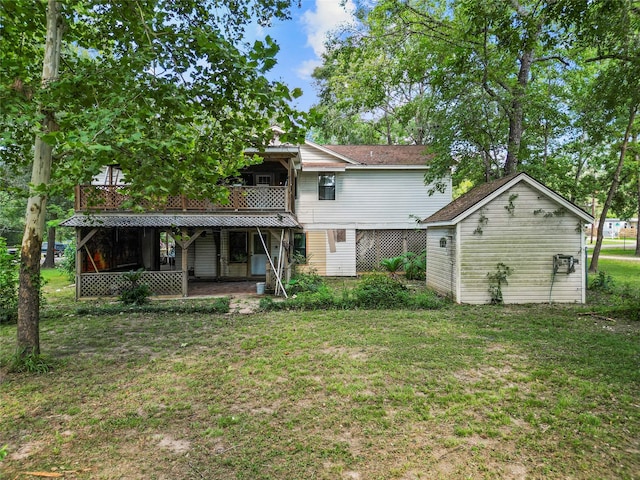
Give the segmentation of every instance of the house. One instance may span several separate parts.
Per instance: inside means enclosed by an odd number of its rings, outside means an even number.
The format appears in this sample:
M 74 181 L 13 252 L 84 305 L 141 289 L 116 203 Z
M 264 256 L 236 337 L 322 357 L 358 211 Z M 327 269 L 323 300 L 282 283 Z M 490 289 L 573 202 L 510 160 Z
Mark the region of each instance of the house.
M 376 268 L 381 260 L 408 251 L 422 252 L 426 241 L 425 227 L 416 221 L 442 208 L 452 199 L 450 178 L 443 179 L 444 190 L 430 196 L 428 192 L 435 185 L 424 185 L 428 159 L 423 146 L 324 146 L 308 141 L 300 145 L 280 144 L 277 140 L 262 151 L 247 151 L 262 157 L 262 163 L 245 167 L 237 185 L 229 185 L 229 204 L 221 204 L 179 196 L 168 198 L 165 205 L 140 213 L 125 209 L 127 187 L 117 166 L 110 166 L 90 184 L 76 187 L 75 215 L 62 224 L 76 229 L 77 261 L 77 298 L 116 295 L 123 286 L 122 271 L 144 268 L 144 280 L 156 295 L 188 295 L 190 283 L 197 281 L 221 281 L 243 279 L 266 281 L 267 287 L 279 291 L 291 273 L 291 261 L 302 262 L 323 276 L 350 276 Z
M 502 300 L 506 303 L 538 303 L 547 302 L 570 303 L 585 303 L 586 271 L 584 225 L 593 221 L 592 217 L 577 206 L 525 173 L 518 173 L 474 188 L 424 220 L 427 230 L 427 286 L 443 294 L 451 296 L 458 303 L 482 304 Z
M 634 238 L 636 230 L 638 226 L 638 218 L 632 218 L 627 220 L 623 220 L 618 218 L 606 218 L 603 228 L 603 237 L 606 238 L 624 238 L 622 237 Z M 594 225 L 594 230 L 597 230 L 597 221 Z

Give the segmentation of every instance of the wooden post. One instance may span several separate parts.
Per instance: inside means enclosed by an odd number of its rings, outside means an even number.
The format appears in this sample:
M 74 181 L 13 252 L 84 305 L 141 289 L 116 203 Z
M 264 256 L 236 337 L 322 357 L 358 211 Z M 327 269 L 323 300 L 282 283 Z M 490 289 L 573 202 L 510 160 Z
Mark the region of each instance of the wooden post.
M 81 291 L 81 259 L 82 255 L 81 251 L 81 247 L 79 247 L 80 243 L 81 230 L 78 228 L 76 228 L 76 252 L 75 250 L 76 260 L 75 264 L 76 268 L 76 275 L 75 297 L 76 301 L 79 300 Z
M 183 228 L 181 231 L 182 238 L 180 244 L 182 250 L 181 261 L 181 268 L 183 277 L 182 280 L 182 293 L 183 297 L 188 297 L 188 246 L 186 241 L 187 235 L 187 231 Z

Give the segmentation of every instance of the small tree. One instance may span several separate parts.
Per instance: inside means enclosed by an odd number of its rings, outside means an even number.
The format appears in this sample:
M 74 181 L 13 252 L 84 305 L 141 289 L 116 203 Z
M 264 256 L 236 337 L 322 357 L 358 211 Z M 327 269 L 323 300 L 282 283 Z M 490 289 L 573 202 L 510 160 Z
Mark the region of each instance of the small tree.
M 140 269 L 138 270 L 125 273 L 122 276 L 125 280 L 129 281 L 129 285 L 123 288 L 119 299 L 126 305 L 142 305 L 148 302 L 149 297 L 152 293 L 150 287 L 145 283 L 140 283 L 145 269 Z

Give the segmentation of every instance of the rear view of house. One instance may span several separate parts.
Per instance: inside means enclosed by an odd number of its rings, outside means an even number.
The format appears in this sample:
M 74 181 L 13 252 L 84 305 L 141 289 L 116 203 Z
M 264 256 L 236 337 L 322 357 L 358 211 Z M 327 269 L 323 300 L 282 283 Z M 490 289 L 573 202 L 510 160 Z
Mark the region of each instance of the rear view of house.
M 168 197 L 163 205 L 144 206 L 144 213 L 129 207 L 126 180 L 116 164 L 108 168 L 90 184 L 76 187 L 76 214 L 62 224 L 76 229 L 77 298 L 116 295 L 122 287 L 122 272 L 143 268 L 145 281 L 156 295 L 189 295 L 189 284 L 196 281 L 223 281 L 243 279 L 266 281 L 268 287 L 275 288 L 289 278 L 293 261 L 305 263 L 323 276 L 350 276 L 376 268 L 381 260 L 408 251 L 422 252 L 426 239 L 425 227 L 416 222 L 446 205 L 451 199 L 450 178 L 443 179 L 445 190 L 430 196 L 423 179 L 429 161 L 422 146 L 321 146 L 309 141 L 299 146 L 275 142 L 263 150 L 246 152 L 261 157 L 263 162 L 246 167 L 237 178 L 228 180 L 229 202 L 224 204 L 178 196 Z
M 586 270 L 584 225 L 593 221 L 592 216 L 525 173 L 519 173 L 477 187 L 424 220 L 427 230 L 427 286 L 453 298 L 458 303 L 482 304 L 501 300 L 505 303 L 538 303 L 547 302 L 570 303 L 584 303 L 586 291 Z

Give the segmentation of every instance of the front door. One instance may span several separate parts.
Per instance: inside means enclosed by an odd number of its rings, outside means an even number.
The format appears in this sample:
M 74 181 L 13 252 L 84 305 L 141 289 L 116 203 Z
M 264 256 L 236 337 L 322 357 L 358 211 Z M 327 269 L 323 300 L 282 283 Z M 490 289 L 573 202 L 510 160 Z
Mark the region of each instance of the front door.
M 263 244 L 258 233 L 252 231 L 250 244 L 251 250 L 250 254 L 251 258 L 251 276 L 266 276 L 266 264 L 268 260 Z M 267 246 L 268 247 L 268 236 L 262 233 L 262 238 Z

